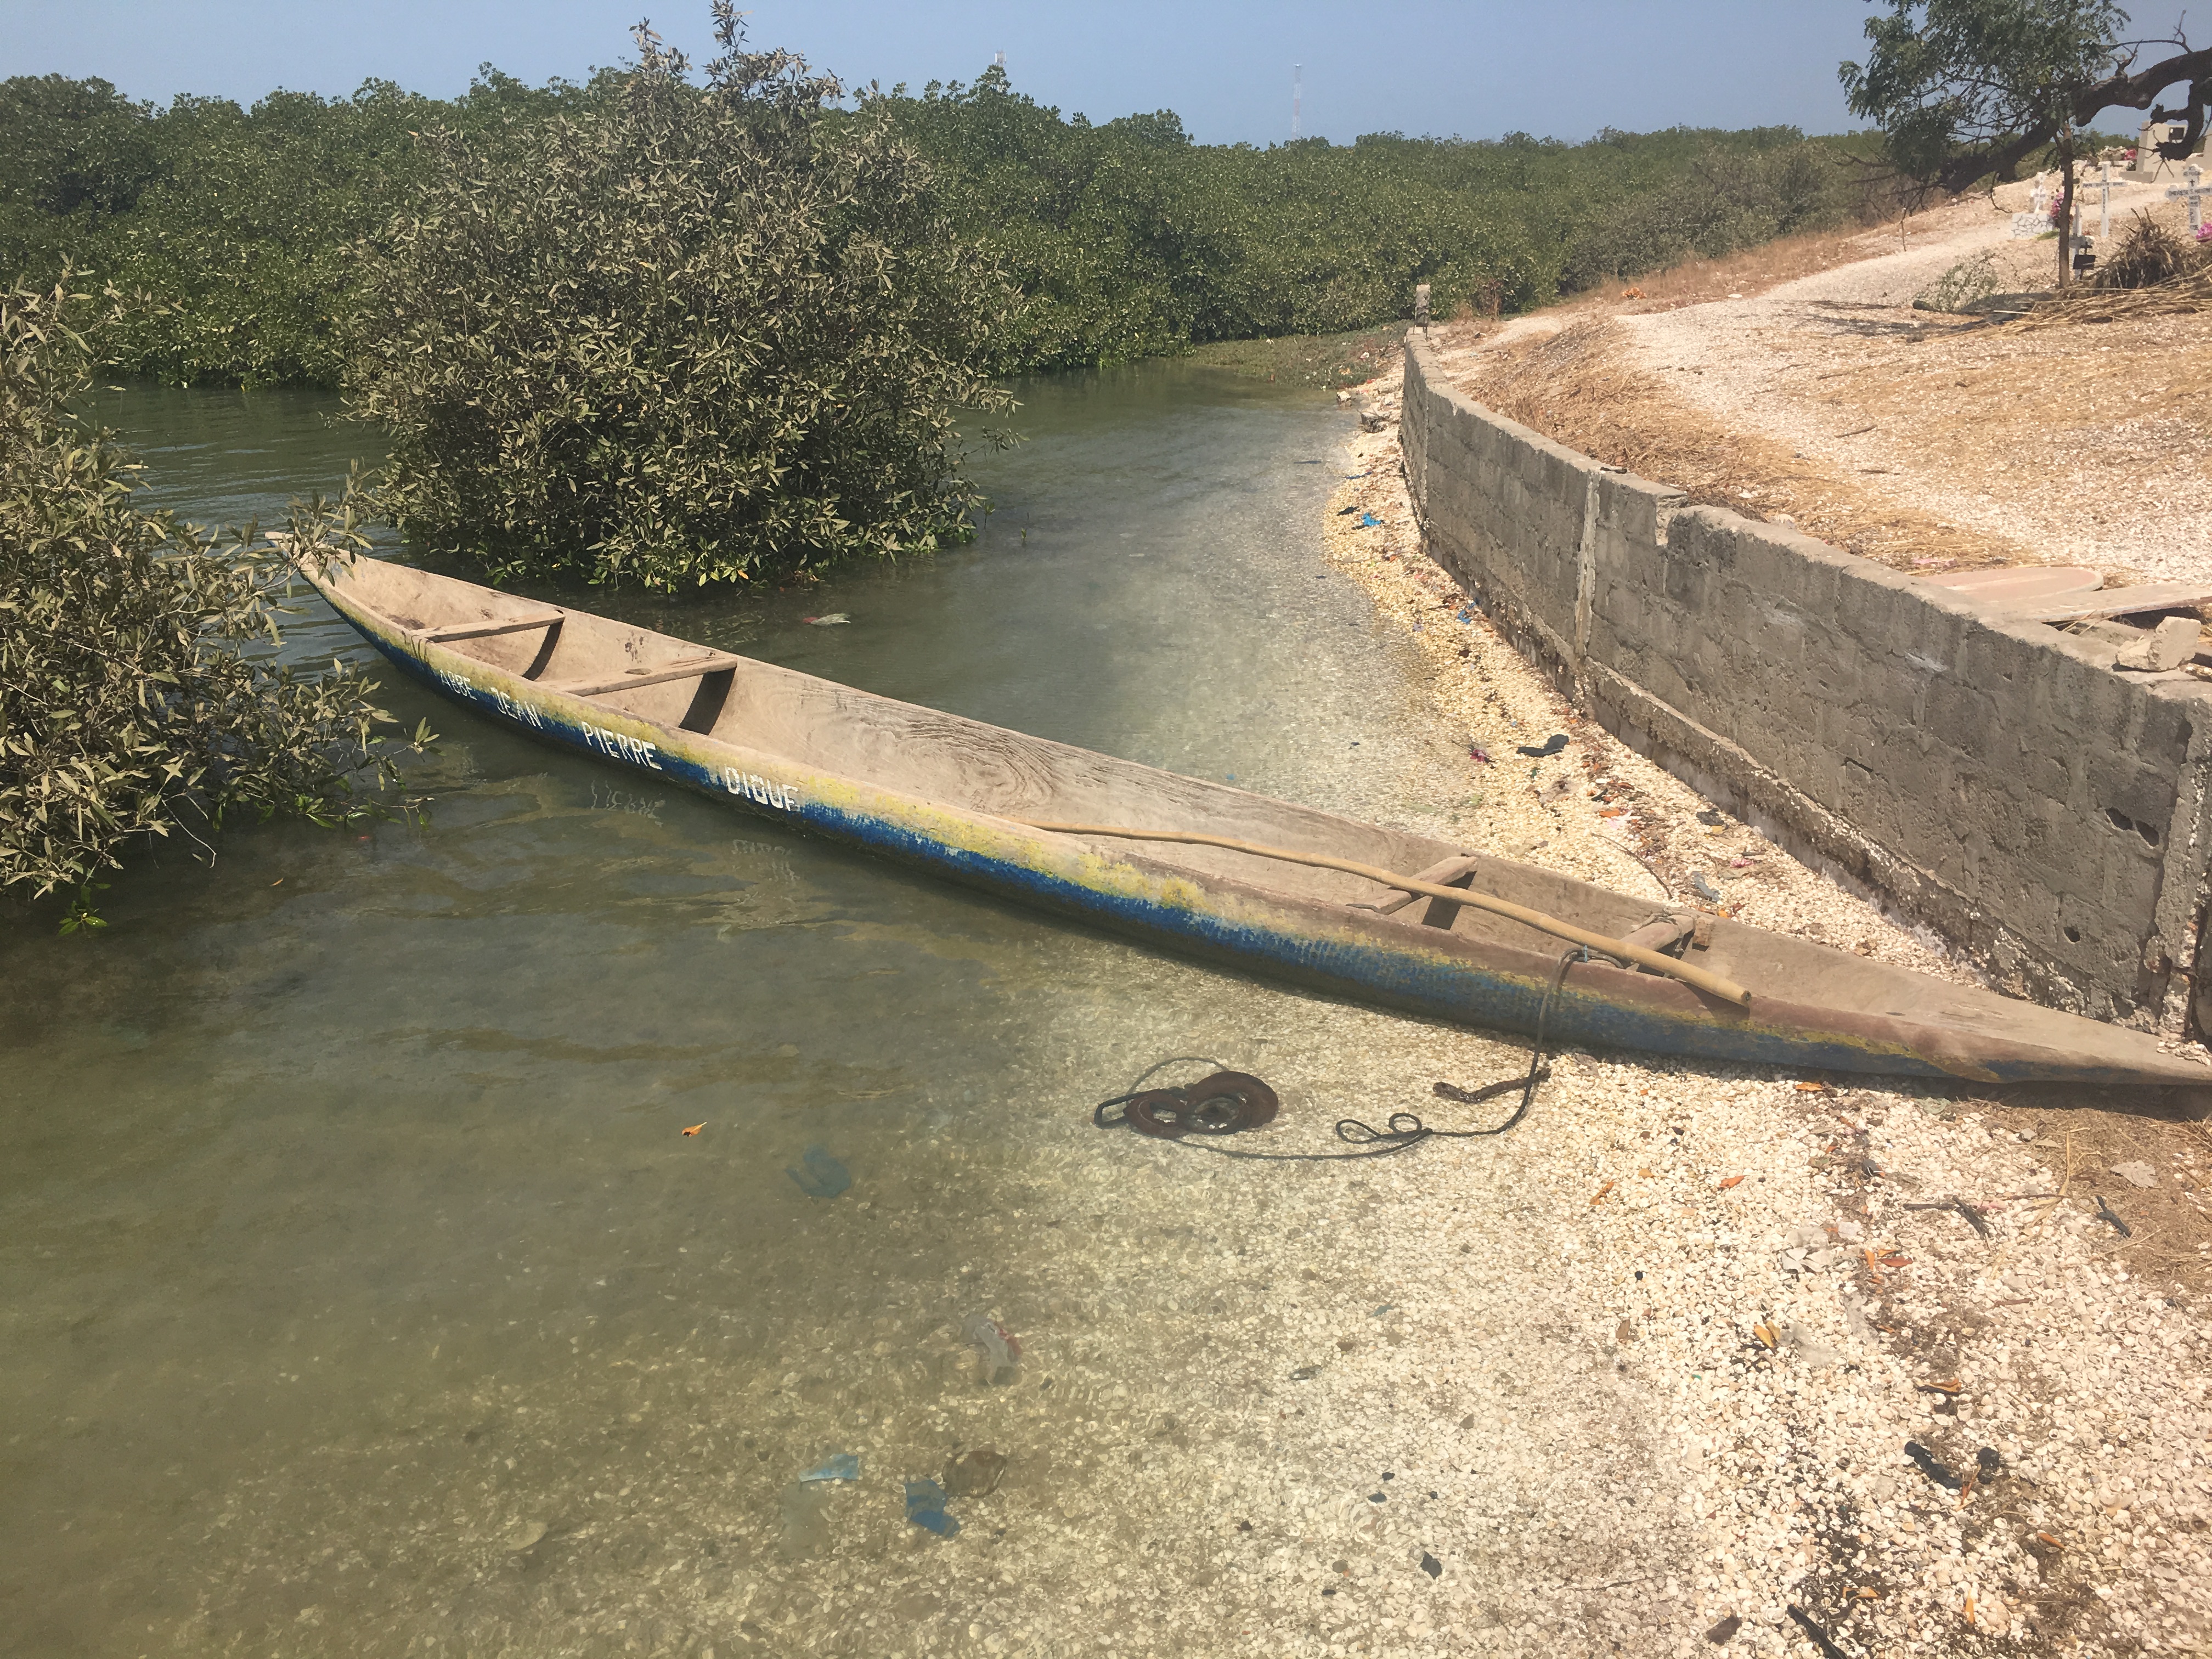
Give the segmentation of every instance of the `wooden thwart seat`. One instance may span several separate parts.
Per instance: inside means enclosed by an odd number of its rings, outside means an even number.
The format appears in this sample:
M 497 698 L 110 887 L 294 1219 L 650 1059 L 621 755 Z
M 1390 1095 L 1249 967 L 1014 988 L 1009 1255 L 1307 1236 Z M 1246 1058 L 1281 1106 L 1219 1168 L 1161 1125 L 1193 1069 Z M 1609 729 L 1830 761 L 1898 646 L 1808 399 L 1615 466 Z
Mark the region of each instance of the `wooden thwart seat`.
M 566 619 L 566 612 L 552 611 L 520 619 L 486 621 L 422 630 L 416 637 L 426 642 L 442 643 L 475 638 L 488 637 L 541 628 L 556 627 Z
M 602 696 L 621 690 L 641 688 L 681 679 L 693 678 L 744 666 L 749 659 L 732 653 L 716 653 L 655 666 L 640 666 L 618 674 L 571 683 L 547 684 L 544 690 L 562 695 L 581 697 Z
M 1672 954 L 1676 945 L 1686 939 L 1700 947 L 1710 939 L 1711 918 L 1693 910 L 1663 914 L 1620 937 L 1622 944 L 1650 951 Z M 1621 958 L 1624 965 L 1629 965 L 1627 958 Z
M 1456 854 L 1419 872 L 1413 879 L 1441 886 L 1454 885 L 1470 878 L 1480 860 L 1476 854 Z M 1376 901 L 1356 902 L 1348 908 L 1368 909 L 1382 915 L 1391 915 L 1412 903 L 1419 894 L 1402 890 L 1389 897 Z

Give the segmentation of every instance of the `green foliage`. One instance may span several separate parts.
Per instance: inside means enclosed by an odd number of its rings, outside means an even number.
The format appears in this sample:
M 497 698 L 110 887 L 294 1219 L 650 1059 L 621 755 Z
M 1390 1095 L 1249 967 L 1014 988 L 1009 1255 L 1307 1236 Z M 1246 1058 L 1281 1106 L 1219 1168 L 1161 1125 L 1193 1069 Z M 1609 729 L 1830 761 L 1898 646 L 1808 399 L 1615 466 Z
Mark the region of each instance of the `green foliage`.
M 1851 111 L 1880 125 L 1891 162 L 1909 176 L 1960 189 L 1993 171 L 2008 178 L 2022 155 L 2069 131 L 2087 89 L 2109 78 L 2121 52 L 2119 33 L 2128 16 L 2112 0 L 1888 0 L 1888 10 L 1869 19 L 1863 28 L 1871 47 L 1866 64 L 1844 62 L 1839 71 Z
M 92 349 L 81 327 L 94 301 L 64 287 L 0 293 L 0 890 L 77 890 L 64 931 L 99 926 L 89 896 L 134 837 L 213 830 L 230 814 L 290 812 L 327 824 L 374 810 L 352 798 L 357 775 L 389 782 L 392 763 L 373 731 L 390 720 L 366 700 L 374 687 L 338 667 L 311 678 L 276 660 L 277 600 L 288 568 L 248 531 L 228 542 L 130 506 L 129 465 L 102 434 L 79 427 L 65 407 L 85 387 Z M 349 518 L 314 507 L 295 516 L 292 531 L 308 550 L 335 554 L 354 541 Z
M 54 216 L 117 213 L 133 206 L 142 188 L 157 172 L 152 107 L 131 102 L 103 79 L 74 81 L 52 74 L 0 81 L 0 131 L 7 138 L 0 147 L 0 209 L 20 209 Z
M 1414 284 L 1427 282 L 1442 315 L 1462 302 L 1511 311 L 1695 255 L 1712 256 L 1858 215 L 1863 191 L 1848 140 L 1807 140 L 1793 128 L 1605 134 L 1579 146 L 1517 134 L 1483 143 L 1371 134 L 1352 145 L 1198 146 L 1169 111 L 1093 124 L 1018 94 L 996 69 L 969 84 L 863 93 L 858 110 L 823 113 L 819 131 L 867 132 L 885 120 L 935 165 L 934 192 L 958 237 L 980 243 L 1020 289 L 1024 301 L 994 338 L 1000 370 L 1091 364 L 1181 350 L 1195 342 L 1341 332 L 1404 317 Z M 421 218 L 415 191 L 450 189 L 455 138 L 488 174 L 500 153 L 524 168 L 553 153 L 549 124 L 621 119 L 631 76 L 602 70 L 586 84 L 528 88 L 487 66 L 463 99 L 436 103 L 372 81 L 349 100 L 276 94 L 247 110 L 218 100 L 181 99 L 164 112 L 128 104 L 100 82 L 0 82 L 0 267 L 48 281 L 66 256 L 143 295 L 116 345 L 121 366 L 177 380 L 310 380 L 336 385 L 343 372 L 338 321 L 358 302 L 361 244 L 380 247 L 390 221 Z
M 335 331 L 353 283 L 355 242 L 382 227 L 410 191 L 425 158 L 414 134 L 435 119 L 467 132 L 490 132 L 589 101 L 597 93 L 557 82 L 534 91 L 486 66 L 466 96 L 447 103 L 425 99 L 370 80 L 348 100 L 277 91 L 246 110 L 226 100 L 180 97 L 165 112 L 126 102 L 103 82 L 22 77 L 0 82 L 0 277 L 48 287 L 67 261 L 134 296 L 103 342 L 117 367 L 175 381 L 337 383 L 343 366 Z
M 1969 307 L 1990 297 L 1997 291 L 1998 283 L 1993 252 L 1986 250 L 1948 268 L 1941 277 L 1917 297 L 1915 305 L 1943 313 L 1963 313 Z
M 641 26 L 641 64 L 613 97 L 511 131 L 495 151 L 446 128 L 426 131 L 428 161 L 408 210 L 364 259 L 349 368 L 359 414 L 384 426 L 392 445 L 380 499 L 394 521 L 433 545 L 463 550 L 503 575 L 570 571 L 662 589 L 787 574 L 849 555 L 921 551 L 965 536 L 979 501 L 960 473 L 956 410 L 1006 411 L 1012 400 L 987 380 L 985 355 L 1012 295 L 942 209 L 931 167 L 878 110 L 833 118 L 839 88 L 787 53 L 743 52 L 733 15 L 722 6 L 723 57 L 699 90 Z
M 1511 311 L 1694 253 L 1711 255 L 1850 217 L 1859 195 L 1835 143 L 1808 143 L 1793 128 L 1725 133 L 1683 130 L 1644 137 L 1609 131 L 1581 147 L 1517 135 L 1483 143 L 1374 134 L 1345 148 L 1317 139 L 1271 148 L 1194 145 L 1168 111 L 1093 125 L 1016 94 L 996 68 L 970 83 L 870 94 L 864 106 L 886 112 L 944 167 L 957 215 L 1004 264 L 1026 298 L 1006 344 L 1006 367 L 1075 366 L 1178 350 L 1192 342 L 1346 331 L 1405 315 L 1415 284 L 1428 282 L 1440 313 L 1464 302 Z

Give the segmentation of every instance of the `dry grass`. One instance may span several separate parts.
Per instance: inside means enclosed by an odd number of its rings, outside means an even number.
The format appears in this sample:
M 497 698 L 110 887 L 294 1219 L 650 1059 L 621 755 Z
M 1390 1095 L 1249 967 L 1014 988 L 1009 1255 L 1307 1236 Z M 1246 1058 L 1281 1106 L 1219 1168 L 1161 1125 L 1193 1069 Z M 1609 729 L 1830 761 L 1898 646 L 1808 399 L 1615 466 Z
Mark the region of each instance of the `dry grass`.
M 1916 347 L 1859 348 L 1822 389 L 1842 428 L 1863 422 L 1878 427 L 1894 452 L 1910 458 L 1911 475 L 2036 502 L 2044 513 L 2100 526 L 2172 509 L 2202 509 L 2212 483 L 2212 314 L 2118 316 L 2109 323 L 2061 331 L 2024 321 L 2001 327 L 1947 329 Z
M 1790 236 L 1717 259 L 1697 259 L 1625 282 L 1617 288 L 1579 297 L 1566 308 L 1638 313 L 1674 309 L 1719 299 L 1755 295 L 1785 283 L 1896 250 L 1909 242 L 1910 224 L 1903 234 L 1893 225 L 1869 229 L 1851 227 Z M 1630 288 L 1639 291 L 1640 298 L 1622 297 Z
M 1936 515 L 1877 495 L 1837 465 L 1804 459 L 1783 442 L 1728 428 L 1679 397 L 1656 377 L 1629 367 L 1618 327 L 1607 319 L 1589 318 L 1552 335 L 1531 335 L 1477 358 L 1461 379 L 1463 390 L 1502 414 L 1607 463 L 1683 489 L 1694 503 L 1722 505 L 1751 518 L 1790 517 L 1801 529 L 1868 557 L 1905 569 L 1931 561 L 1962 568 L 2021 562 L 2027 551 L 2008 538 L 1960 527 Z
M 2212 311 L 2212 266 L 2137 288 L 2107 289 L 2085 288 L 2040 306 L 2016 325 L 2025 330 L 2077 324 L 2100 324 L 2172 315 L 2192 315 Z
M 2051 1174 L 2050 1188 L 2093 1212 L 2099 1198 L 2130 1229 L 2126 1237 L 2106 1223 L 2101 1228 L 2107 1253 L 2120 1258 L 2147 1288 L 2162 1291 L 2177 1284 L 2198 1293 L 2212 1285 L 2212 1262 L 2203 1247 L 2212 1244 L 2212 1130 L 2208 1128 L 2206 1090 L 2095 1091 L 2042 1088 L 2009 1091 L 1996 1098 L 1960 1101 L 1961 1107 L 1982 1110 L 1997 1127 L 2032 1136 L 2029 1150 Z M 2156 1185 L 2144 1189 L 2112 1172 L 2115 1166 L 2133 1162 L 2147 1163 L 2157 1175 Z
M 1695 258 L 1671 267 L 1613 283 L 1529 314 L 1571 322 L 1594 316 L 1631 315 L 1668 311 L 1717 300 L 1759 295 L 1781 284 L 1899 249 L 1916 235 L 1925 240 L 1933 219 L 1920 215 L 1908 223 L 1902 234 L 1895 223 L 1874 228 L 1846 228 L 1802 234 L 1713 259 Z M 1464 308 L 1435 333 L 1439 346 L 1448 350 L 1469 344 L 1498 325 Z

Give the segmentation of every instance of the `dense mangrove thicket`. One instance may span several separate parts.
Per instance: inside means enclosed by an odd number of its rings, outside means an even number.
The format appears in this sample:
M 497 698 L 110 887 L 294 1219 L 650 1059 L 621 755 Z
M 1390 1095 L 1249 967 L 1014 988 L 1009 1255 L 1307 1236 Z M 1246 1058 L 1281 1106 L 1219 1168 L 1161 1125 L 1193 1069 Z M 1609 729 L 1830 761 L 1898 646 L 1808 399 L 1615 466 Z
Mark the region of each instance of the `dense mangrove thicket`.
M 1194 144 L 1169 112 L 1094 124 L 1033 102 L 994 69 L 971 84 L 867 91 L 823 127 L 888 121 L 933 163 L 958 235 L 987 249 L 1021 290 L 1025 302 L 988 343 L 995 369 L 1078 365 L 1172 351 L 1196 341 L 1355 329 L 1402 315 L 1414 283 L 1431 283 L 1438 304 L 1522 308 L 1696 253 L 1719 254 L 1785 233 L 1848 220 L 1868 204 L 1845 139 L 1807 140 L 1793 128 L 1605 134 L 1581 145 L 1518 135 L 1489 142 L 1371 135 L 1346 146 L 1316 139 L 1270 147 Z M 27 76 L 0 82 L 0 273 L 48 279 L 66 258 L 143 298 L 114 343 L 120 366 L 178 380 L 340 382 L 345 358 L 338 331 L 360 283 L 363 246 L 381 247 L 416 193 L 447 175 L 450 137 L 483 154 L 511 145 L 536 158 L 552 153 L 532 129 L 619 107 L 634 69 L 533 89 L 487 68 L 465 96 L 441 102 L 370 81 L 349 100 L 276 92 L 246 110 L 225 100 L 182 97 L 166 110 L 131 101 L 103 82 Z
M 355 785 L 392 781 L 391 757 L 376 729 L 391 722 L 368 699 L 374 686 L 331 664 L 326 672 L 299 673 L 277 659 L 276 617 L 289 572 L 274 553 L 243 532 L 224 540 L 131 507 L 130 464 L 104 437 L 72 419 L 67 405 L 86 388 L 95 348 L 84 329 L 106 310 L 98 298 L 63 287 L 43 292 L 0 290 L 0 894 L 77 891 L 72 921 L 88 919 L 84 892 L 134 839 L 175 835 L 201 842 L 229 816 L 286 812 L 330 823 L 369 810 Z M 295 517 L 292 532 L 309 546 L 341 552 L 351 538 L 349 524 L 313 508 Z
M 1712 255 L 1845 220 L 1873 204 L 1845 140 L 1808 141 L 1794 128 L 1603 135 L 1579 146 L 1519 134 L 1482 143 L 1371 134 L 1344 147 L 1318 138 L 1267 148 L 1194 144 L 1170 111 L 1091 125 L 1016 94 L 995 69 L 971 84 L 871 94 L 944 166 L 962 218 L 1001 260 L 1028 300 L 1007 350 L 1021 366 L 1062 366 L 1170 352 L 1195 342 L 1352 330 L 1404 315 L 1415 283 L 1429 283 L 1440 313 L 1463 304 L 1512 312 L 1696 253 Z
M 709 67 L 703 91 L 684 81 L 684 61 L 640 29 L 641 66 L 608 100 L 539 122 L 489 146 L 441 131 L 405 209 L 364 258 L 349 333 L 356 411 L 382 426 L 392 445 L 378 495 L 393 522 L 427 544 L 464 550 L 501 577 L 569 571 L 661 589 L 787 575 L 855 554 L 900 555 L 966 537 L 977 497 L 961 473 L 959 412 L 1005 412 L 1012 400 L 988 378 L 992 345 L 1018 298 L 945 214 L 930 166 L 881 109 L 833 118 L 840 88 L 788 53 L 743 51 L 734 14 L 721 7 L 723 56 Z

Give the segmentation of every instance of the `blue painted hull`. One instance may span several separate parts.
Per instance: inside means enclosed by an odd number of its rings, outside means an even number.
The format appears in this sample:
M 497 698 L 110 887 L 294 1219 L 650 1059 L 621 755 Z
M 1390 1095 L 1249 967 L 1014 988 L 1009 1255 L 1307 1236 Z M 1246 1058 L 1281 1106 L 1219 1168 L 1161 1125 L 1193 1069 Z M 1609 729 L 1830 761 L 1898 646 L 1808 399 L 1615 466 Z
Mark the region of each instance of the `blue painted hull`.
M 1194 878 L 1190 871 L 1135 854 L 1103 854 L 1002 819 L 935 803 L 550 691 L 543 685 L 419 641 L 316 581 L 326 599 L 398 667 L 432 689 L 520 732 L 691 789 L 792 827 L 896 860 L 956 882 L 1226 966 L 1454 1023 L 1532 1030 L 1557 958 L 1553 954 L 1353 914 L 1346 908 L 1229 879 Z M 2050 1081 L 2136 1084 L 2203 1080 L 2207 1073 L 2159 1052 L 2149 1039 L 2038 1009 L 2033 1014 L 2097 1034 L 2103 1054 L 2013 1039 L 1982 1040 L 1900 1017 L 1850 1013 L 1756 995 L 1748 1011 L 1700 996 L 1677 981 L 1592 963 L 1571 969 L 1547 1018 L 1553 1041 L 1810 1071 L 1963 1078 L 1983 1083 Z

